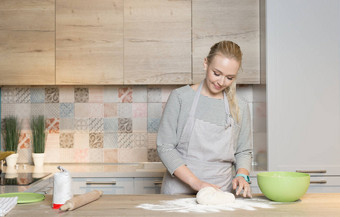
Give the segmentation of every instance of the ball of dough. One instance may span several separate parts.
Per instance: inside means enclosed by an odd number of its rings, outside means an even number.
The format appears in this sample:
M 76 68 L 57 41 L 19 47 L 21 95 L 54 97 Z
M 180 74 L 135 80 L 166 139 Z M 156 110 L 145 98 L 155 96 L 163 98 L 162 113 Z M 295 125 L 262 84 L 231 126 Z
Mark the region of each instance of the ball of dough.
M 204 187 L 206 188 L 202 188 L 198 193 L 197 192 L 196 199 L 199 204 L 206 205 L 221 205 L 225 204 L 232 203 L 235 201 L 235 197 L 232 193 L 226 192 L 216 189 L 212 187 Z

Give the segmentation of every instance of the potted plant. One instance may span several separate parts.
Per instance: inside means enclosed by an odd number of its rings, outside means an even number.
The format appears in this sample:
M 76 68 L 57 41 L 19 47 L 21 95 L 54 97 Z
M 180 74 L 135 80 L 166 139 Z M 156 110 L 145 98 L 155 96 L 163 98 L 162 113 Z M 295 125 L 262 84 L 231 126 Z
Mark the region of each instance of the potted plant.
M 16 164 L 18 157 L 17 150 L 19 142 L 19 140 L 21 132 L 21 125 L 19 122 L 17 117 L 13 116 L 9 116 L 5 118 L 4 119 L 4 126 L 3 135 L 5 148 L 7 152 L 14 152 L 14 154 L 12 154 L 6 157 L 6 163 L 8 167 L 14 167 Z
M 31 120 L 31 129 L 32 133 L 33 151 L 32 155 L 33 161 L 35 166 L 43 166 L 44 159 L 45 145 L 46 132 L 45 127 L 45 121 L 44 116 L 40 115 L 41 116 L 33 116 Z

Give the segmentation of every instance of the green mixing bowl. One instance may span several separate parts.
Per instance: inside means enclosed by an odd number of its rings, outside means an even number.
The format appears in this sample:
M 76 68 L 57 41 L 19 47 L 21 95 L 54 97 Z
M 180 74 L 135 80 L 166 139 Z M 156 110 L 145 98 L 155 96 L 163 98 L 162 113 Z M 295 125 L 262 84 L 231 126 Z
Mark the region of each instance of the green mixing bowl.
M 269 199 L 274 201 L 281 202 L 292 202 L 297 200 L 305 194 L 308 189 L 310 182 L 310 176 L 309 174 L 293 172 L 262 172 L 257 174 L 257 179 L 258 185 L 263 194 Z

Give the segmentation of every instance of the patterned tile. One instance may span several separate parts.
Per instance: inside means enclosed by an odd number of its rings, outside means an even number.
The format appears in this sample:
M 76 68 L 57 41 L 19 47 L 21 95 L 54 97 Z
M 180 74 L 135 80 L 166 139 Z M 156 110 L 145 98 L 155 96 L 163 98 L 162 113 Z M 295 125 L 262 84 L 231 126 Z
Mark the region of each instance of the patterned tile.
M 60 118 L 60 130 L 74 130 L 75 128 L 74 123 L 74 119 L 72 118 Z
M 14 116 L 15 114 L 15 104 L 1 104 L 1 117 L 2 119 L 9 116 Z
M 120 132 L 131 133 L 132 131 L 132 119 L 128 118 L 118 118 L 118 131 Z
M 74 87 L 72 86 L 60 86 L 59 89 L 59 102 L 68 103 L 74 103 L 74 98 L 75 100 L 74 93 Z
M 89 119 L 87 118 L 75 118 L 74 120 L 75 130 L 78 132 L 88 132 L 89 130 Z
M 157 146 L 157 133 L 148 133 L 148 149 L 155 149 Z
M 118 148 L 118 133 L 105 133 L 104 136 L 104 148 Z
M 148 162 L 159 162 L 161 161 L 159 157 L 158 153 L 156 149 L 149 149 L 147 150 L 148 154 L 147 152 L 148 156 Z
M 17 163 L 23 164 L 23 163 L 27 164 L 31 164 L 32 163 L 32 159 L 31 154 L 32 156 L 32 151 L 29 147 L 28 149 L 18 149 L 18 158 Z
M 31 103 L 44 103 L 45 99 L 45 90 L 44 88 L 40 88 L 32 87 L 30 90 L 31 96 L 31 100 L 30 98 Z
M 45 105 L 41 103 L 37 103 L 35 104 L 31 104 L 31 115 L 34 116 L 43 115 L 45 114 L 44 109 L 45 111 Z
M 147 88 L 144 86 L 134 86 L 133 88 L 133 92 L 132 96 L 134 104 L 135 103 L 139 102 L 146 103 L 147 101 Z
M 148 118 L 148 124 L 147 129 L 148 133 L 157 133 L 160 122 L 160 118 Z
M 48 103 L 59 103 L 59 89 L 55 87 L 46 87 L 45 90 L 45 102 Z
M 30 118 L 31 114 L 31 104 L 27 103 L 23 104 L 11 104 L 14 105 L 15 110 L 15 114 L 19 119 L 24 118 Z
M 162 103 L 148 103 L 148 118 L 161 118 L 162 114 Z
M 148 146 L 147 133 L 133 133 L 134 138 L 133 139 L 133 147 L 138 148 L 146 147 Z
M 131 133 L 118 133 L 118 147 L 121 148 L 133 148 L 133 134 Z
M 8 87 L 3 87 L 1 92 L 1 102 L 2 104 L 7 103 L 15 103 L 16 101 L 16 88 Z
M 132 89 L 129 87 L 120 87 L 122 88 L 118 88 L 118 97 L 120 102 L 125 103 L 131 103 L 132 101 Z
M 116 87 L 109 86 L 105 86 L 104 89 L 104 102 L 119 102 L 118 95 L 118 88 Z
M 91 148 L 95 148 L 99 149 L 98 148 L 102 149 L 103 147 L 104 140 L 104 136 L 103 133 L 90 133 L 89 136 L 89 147 Z
M 21 132 L 21 134 L 19 140 L 18 149 L 29 149 L 31 146 L 31 144 L 29 132 Z
M 161 89 L 159 88 L 148 88 L 147 91 L 147 96 L 148 102 L 162 102 L 161 91 Z
M 60 117 L 63 118 L 73 118 L 74 116 L 74 103 L 60 103 Z
M 118 117 L 123 118 L 131 118 L 132 116 L 132 103 L 118 103 Z
M 147 132 L 147 118 L 133 118 L 132 121 L 132 126 L 133 132 Z
M 45 117 L 48 118 L 59 118 L 60 116 L 60 107 L 58 103 L 45 103 L 45 110 L 44 108 L 45 113 Z
M 103 132 L 104 130 L 104 123 L 103 118 L 89 118 L 89 131 L 92 132 Z
M 74 98 L 75 96 L 74 102 L 79 103 L 85 103 L 89 102 L 89 89 L 87 88 L 75 88 L 74 91 Z
M 116 118 L 104 118 L 104 131 L 107 132 L 118 132 L 118 119 Z
M 103 163 L 104 159 L 103 149 L 89 149 L 89 162 L 94 163 Z
M 132 106 L 132 110 L 133 118 L 147 117 L 148 105 L 147 103 L 133 103 Z
M 117 163 L 118 161 L 118 150 L 116 149 L 107 149 L 109 150 L 104 150 L 104 163 Z
M 31 93 L 30 92 L 30 88 L 16 88 L 16 103 L 30 103 L 30 100 L 31 96 L 30 98 Z
M 46 129 L 50 135 L 51 134 L 59 133 L 60 128 L 59 127 L 59 118 L 47 118 L 45 121 L 45 125 Z
M 139 149 L 119 149 L 118 152 L 118 162 L 121 163 L 142 162 L 146 162 L 147 160 L 147 149 L 143 148 Z
M 73 148 L 74 146 L 74 133 L 69 133 L 61 132 L 60 135 L 60 148 Z
M 117 103 L 104 103 L 104 117 L 117 117 L 118 113 L 117 107 Z
M 89 108 L 89 117 L 94 118 L 103 118 L 104 116 L 104 104 L 100 103 L 90 103 L 88 104 L 87 104 Z
M 75 103 L 75 117 L 78 118 L 88 118 L 89 116 L 89 108 L 87 104 L 83 103 Z
M 92 86 L 90 87 L 89 88 L 89 102 L 101 103 L 104 102 L 104 87 L 102 86 Z
M 89 133 L 77 133 L 77 131 L 74 135 L 74 148 L 82 149 L 89 148 Z
M 82 163 L 89 162 L 89 149 L 87 148 L 83 148 L 85 149 L 74 149 L 74 162 L 78 163 Z

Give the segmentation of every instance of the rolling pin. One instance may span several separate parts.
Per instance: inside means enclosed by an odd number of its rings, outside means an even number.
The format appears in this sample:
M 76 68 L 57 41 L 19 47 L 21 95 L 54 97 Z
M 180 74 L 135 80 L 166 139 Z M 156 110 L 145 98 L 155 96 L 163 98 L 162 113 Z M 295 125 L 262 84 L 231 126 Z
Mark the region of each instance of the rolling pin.
M 59 210 L 64 211 L 70 211 L 78 208 L 84 205 L 94 201 L 100 198 L 103 193 L 102 191 L 97 190 L 93 190 L 93 191 L 80 195 L 76 196 L 69 200 L 65 202 L 65 204 L 61 206 Z

